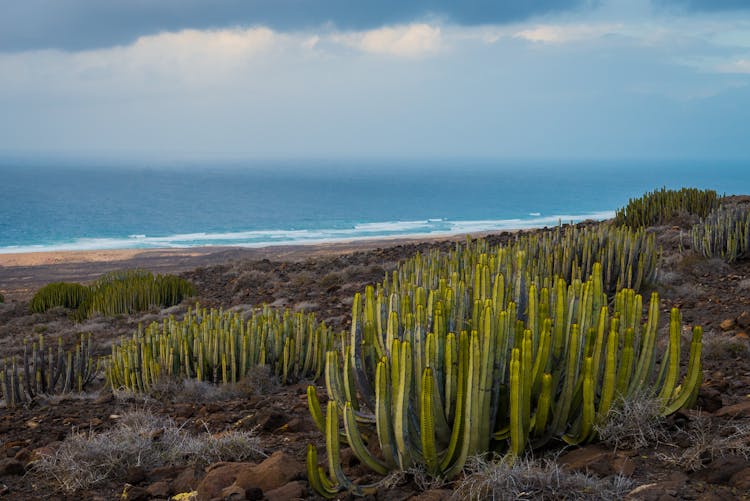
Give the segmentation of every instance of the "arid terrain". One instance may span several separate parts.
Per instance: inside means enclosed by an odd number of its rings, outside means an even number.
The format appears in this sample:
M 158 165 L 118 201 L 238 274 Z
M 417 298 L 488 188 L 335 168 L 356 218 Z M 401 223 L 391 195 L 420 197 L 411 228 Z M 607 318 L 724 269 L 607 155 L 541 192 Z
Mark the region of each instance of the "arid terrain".
M 305 391 L 309 380 L 281 387 L 267 373 L 259 372 L 231 389 L 212 389 L 175 383 L 147 397 L 111 391 L 100 377 L 83 395 L 49 396 L 26 408 L 0 408 L 0 496 L 9 499 L 119 499 L 165 499 L 176 494 L 197 489 L 201 496 L 234 499 L 270 499 L 317 498 L 305 481 L 305 451 L 308 443 L 315 443 L 322 454 L 325 440 L 309 416 Z M 598 478 L 627 477 L 629 498 L 661 500 L 682 499 L 723 500 L 750 498 L 750 260 L 729 264 L 696 256 L 691 252 L 688 221 L 676 221 L 654 229 L 662 251 L 657 283 L 652 287 L 660 293 L 662 312 L 680 306 L 685 324 L 704 326 L 704 380 L 695 409 L 675 414 L 641 444 L 626 440 L 565 449 L 560 444 L 547 450 L 566 471 L 582 471 Z M 88 281 L 111 269 L 144 268 L 160 273 L 175 272 L 195 283 L 200 304 L 244 311 L 263 304 L 313 312 L 336 330 L 348 328 L 353 294 L 378 281 L 402 259 L 433 246 L 450 247 L 458 237 L 418 241 L 398 240 L 257 249 L 214 249 L 136 252 L 26 257 L 0 256 L 0 290 L 6 298 L 0 309 L 0 359 L 20 352 L 23 337 L 63 337 L 67 346 L 72 346 L 81 333 L 92 332 L 98 354 L 106 354 L 113 340 L 131 334 L 138 325 L 185 312 L 189 302 L 166 310 L 113 318 L 97 317 L 75 324 L 61 308 L 42 314 L 30 314 L 29 301 L 37 287 L 54 280 Z M 130 468 L 127 472 L 80 491 L 64 491 L 53 476 L 35 466 L 39 457 L 52 454 L 73 431 L 94 435 L 114 428 L 123 415 L 134 410 L 171 418 L 183 431 L 218 434 L 227 430 L 256 431 L 261 451 L 270 459 L 259 457 L 245 463 L 195 467 L 178 464 L 157 468 Z M 376 499 L 449 499 L 462 480 L 442 485 L 427 482 L 418 473 L 407 473 L 377 493 Z M 350 477 L 366 483 L 376 478 L 345 449 L 342 458 Z M 494 243 L 514 238 L 513 232 L 486 236 Z M 242 491 L 225 491 L 231 485 L 243 485 Z M 321 396 L 325 391 L 322 381 L 315 381 Z M 559 491 L 560 498 L 577 496 Z M 148 440 L 161 440 L 157 433 Z

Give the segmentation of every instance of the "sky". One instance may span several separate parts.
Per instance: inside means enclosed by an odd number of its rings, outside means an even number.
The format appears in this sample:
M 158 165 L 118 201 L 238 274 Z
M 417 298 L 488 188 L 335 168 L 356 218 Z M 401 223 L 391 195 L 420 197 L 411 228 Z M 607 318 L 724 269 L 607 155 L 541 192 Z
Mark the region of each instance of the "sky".
M 345 158 L 402 158 L 685 159 L 750 160 L 750 0 L 462 0 L 328 0 L 0 0 L 0 157 L 81 156 L 142 159 Z

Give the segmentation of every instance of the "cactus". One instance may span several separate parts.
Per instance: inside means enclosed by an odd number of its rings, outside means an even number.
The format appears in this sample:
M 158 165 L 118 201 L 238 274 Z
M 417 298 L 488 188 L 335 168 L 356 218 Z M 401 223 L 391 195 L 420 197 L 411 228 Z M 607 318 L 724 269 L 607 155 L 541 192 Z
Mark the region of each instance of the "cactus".
M 655 190 L 638 198 L 630 199 L 626 207 L 616 210 L 615 225 L 626 225 L 632 228 L 640 228 L 664 223 L 678 215 L 693 215 L 703 218 L 719 206 L 719 198 L 715 190 L 701 190 L 693 188 L 683 188 L 679 190 L 668 190 L 664 187 L 659 190 Z
M 114 388 L 124 387 L 132 391 L 146 392 L 162 377 L 192 378 L 215 383 L 235 383 L 257 365 L 269 365 L 284 384 L 305 377 L 317 377 L 323 373 L 325 353 L 333 348 L 334 336 L 325 323 L 318 323 L 312 314 L 281 312 L 265 307 L 253 313 L 246 321 L 238 314 L 216 309 L 207 310 L 197 305 L 189 309 L 181 322 L 171 316 L 160 323 L 155 322 L 143 329 L 141 325 L 130 339 L 124 339 L 114 345 L 106 366 L 107 381 Z
M 8 407 L 14 407 L 19 404 L 33 401 L 38 395 L 60 393 L 81 392 L 94 380 L 99 371 L 99 364 L 92 355 L 92 335 L 82 335 L 75 348 L 67 352 L 63 350 L 62 339 L 58 339 L 57 351 L 53 350 L 52 346 L 45 347 L 44 337 L 40 335 L 38 341 L 31 342 L 24 340 L 22 357 L 19 363 L 15 356 L 11 357 L 10 362 L 6 359 L 3 368 L 0 372 L 0 386 Z
M 657 369 L 656 339 L 659 313 L 657 293 L 652 294 L 646 321 L 641 323 L 642 297 L 628 288 L 616 293 L 610 309 L 604 289 L 602 266 L 595 262 L 587 282 L 543 279 L 552 288 L 488 273 L 491 260 L 479 244 L 473 251 L 453 255 L 454 263 L 439 271 L 435 263 L 416 257 L 409 276 L 400 270 L 386 283 L 354 296 L 352 329 L 339 351 L 331 351 L 326 358 L 327 410 L 325 417 L 313 387 L 308 388 L 308 400 L 316 425 L 325 431 L 329 474 L 317 466 L 317 452 L 312 445 L 308 451 L 308 470 L 313 488 L 322 495 L 334 496 L 342 490 L 364 495 L 379 485 L 358 486 L 347 478 L 337 459 L 342 436 L 360 460 L 378 474 L 418 466 L 433 475 L 450 478 L 461 472 L 467 457 L 492 450 L 503 451 L 510 459 L 557 439 L 576 445 L 595 439 L 596 424 L 605 418 L 613 401 L 649 389 L 661 400 L 666 415 L 694 402 L 701 379 L 701 328 L 694 328 L 687 374 L 679 387 L 681 319 L 676 309 L 670 316 L 670 344 Z M 474 271 L 471 289 L 464 286 L 460 263 Z M 363 435 L 374 437 L 381 453 L 365 445 Z M 514 288 L 503 298 L 503 287 L 516 281 Z M 347 390 L 347 380 L 356 386 Z
M 179 303 L 185 298 L 195 294 L 195 288 L 184 279 L 170 275 L 154 275 L 149 272 L 140 270 L 130 270 L 105 274 L 90 287 L 79 284 L 61 282 L 49 284 L 41 288 L 31 301 L 31 309 L 35 312 L 44 312 L 51 308 L 59 306 L 74 310 L 74 318 L 82 320 L 96 313 L 111 316 L 145 310 L 153 306 L 167 307 Z
M 58 307 L 62 307 L 70 309 L 78 309 L 83 303 L 87 301 L 91 294 L 90 288 L 76 283 L 57 282 L 48 284 L 41 288 L 34 296 L 31 301 L 30 305 L 32 312 L 38 313 L 42 313 L 52 308 Z
M 693 244 L 694 249 L 706 257 L 720 257 L 729 263 L 750 256 L 750 209 L 746 207 L 721 207 L 710 214 L 700 223 L 695 225 L 692 230 Z

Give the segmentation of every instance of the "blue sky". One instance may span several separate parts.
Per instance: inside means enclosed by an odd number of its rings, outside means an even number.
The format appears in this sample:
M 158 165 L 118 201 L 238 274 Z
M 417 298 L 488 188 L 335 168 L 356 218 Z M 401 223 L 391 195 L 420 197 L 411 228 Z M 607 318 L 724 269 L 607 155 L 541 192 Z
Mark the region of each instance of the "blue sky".
M 750 159 L 750 0 L 511 0 L 503 2 L 484 0 L 353 1 L 343 0 L 109 0 L 0 0 L 0 155 L 68 155 L 147 159 L 393 157 L 418 158 L 673 158 Z

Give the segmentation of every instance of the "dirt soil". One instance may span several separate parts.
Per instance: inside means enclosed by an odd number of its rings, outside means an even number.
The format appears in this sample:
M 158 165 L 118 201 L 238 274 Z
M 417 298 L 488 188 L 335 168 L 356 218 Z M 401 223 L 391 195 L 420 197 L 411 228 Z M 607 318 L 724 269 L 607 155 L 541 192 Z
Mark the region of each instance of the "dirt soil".
M 688 220 L 653 229 L 663 250 L 658 283 L 664 320 L 672 306 L 680 306 L 685 324 L 705 327 L 704 379 L 696 408 L 671 417 L 668 422 L 672 439 L 648 448 L 615 451 L 596 445 L 562 452 L 561 460 L 573 469 L 584 469 L 600 477 L 624 472 L 633 481 L 632 499 L 750 499 L 750 436 L 744 436 L 744 452 L 696 449 L 695 436 L 681 432 L 697 422 L 706 431 L 706 443 L 718 443 L 731 425 L 750 431 L 750 260 L 731 264 L 696 257 L 690 249 Z M 29 314 L 29 297 L 36 287 L 53 280 L 90 280 L 110 269 L 145 267 L 157 272 L 178 271 L 196 285 L 200 304 L 245 310 L 263 303 L 313 312 L 336 329 L 348 328 L 352 296 L 366 285 L 376 283 L 402 259 L 434 246 L 445 249 L 455 245 L 453 238 L 419 242 L 385 241 L 349 246 L 312 246 L 266 250 L 221 249 L 178 258 L 170 265 L 168 255 L 134 256 L 117 261 L 5 265 L 0 268 L 0 289 L 6 296 L 5 304 L 0 304 L 0 359 L 19 352 L 21 339 L 28 336 L 62 336 L 70 347 L 82 332 L 93 332 L 98 354 L 106 354 L 113 340 L 132 333 L 138 324 L 185 312 L 186 303 L 168 310 L 114 318 L 93 318 L 77 325 L 60 309 L 41 314 Z M 165 473 L 141 470 L 83 492 L 66 493 L 33 471 L 33 458 L 53 449 L 74 430 L 101 431 L 112 427 L 121 413 L 136 407 L 172 417 L 175 422 L 197 432 L 256 428 L 266 454 L 282 451 L 304 464 L 306 444 L 315 443 L 322 455 L 325 448 L 323 436 L 316 430 L 307 410 L 305 390 L 308 380 L 289 386 L 249 384 L 240 393 L 215 401 L 183 399 L 168 392 L 154 398 L 131 399 L 113 396 L 100 378 L 85 395 L 41 399 L 28 407 L 0 410 L 0 499 L 119 499 L 126 484 L 136 486 L 127 499 L 159 499 L 152 487 Z M 409 474 L 394 487 L 378 492 L 376 499 L 447 499 L 453 484 L 424 493 Z M 353 479 L 369 480 L 373 477 L 344 449 L 344 466 Z M 699 450 L 697 463 L 664 459 Z M 497 242 L 515 238 L 510 232 L 488 237 Z M 302 488 L 302 498 L 316 499 L 309 487 Z M 316 381 L 319 395 L 325 395 L 324 382 Z

